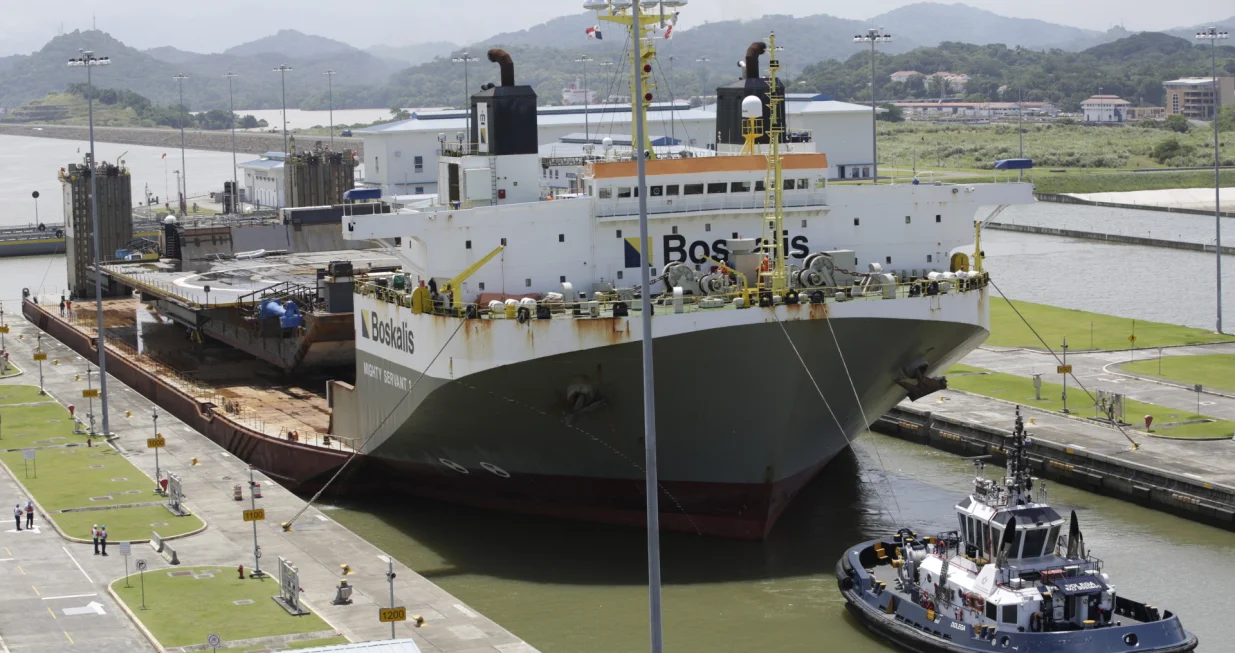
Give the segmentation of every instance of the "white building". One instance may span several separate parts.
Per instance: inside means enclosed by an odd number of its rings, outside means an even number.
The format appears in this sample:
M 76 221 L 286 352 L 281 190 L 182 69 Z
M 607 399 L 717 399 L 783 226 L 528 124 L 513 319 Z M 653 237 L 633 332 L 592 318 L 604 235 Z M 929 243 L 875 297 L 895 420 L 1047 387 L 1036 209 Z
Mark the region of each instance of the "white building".
M 1129 102 L 1113 95 L 1095 95 L 1081 102 L 1085 122 L 1114 123 L 1120 123 L 1125 122 Z
M 597 96 L 595 90 L 584 90 L 581 85 L 576 79 L 576 83 L 572 84 L 566 88 L 562 89 L 562 105 L 584 105 L 596 103 Z
M 922 73 L 915 71 L 897 71 L 890 74 L 890 78 L 891 82 L 904 83 L 910 79 L 915 76 L 923 76 Z
M 355 134 L 364 139 L 364 184 L 381 188 L 384 195 L 432 194 L 437 192 L 438 158 L 443 145 L 454 145 L 467 131 L 465 110 L 430 110 L 413 112 L 412 119 L 355 130 Z M 818 98 L 808 94 L 790 94 L 785 98 L 790 131 L 809 133 L 818 150 L 827 154 L 833 178 L 860 176 L 863 167 L 869 169 L 872 162 L 870 107 Z M 592 105 L 586 109 L 581 106 L 543 106 L 538 108 L 538 143 L 543 144 L 555 143 L 568 135 L 586 132 L 590 136 L 626 137 L 630 134 L 631 116 L 629 105 Z M 650 133 L 666 136 L 686 147 L 715 148 L 716 118 L 715 104 L 693 109 L 684 102 L 653 103 L 648 112 L 647 128 Z
M 283 152 L 266 152 L 261 155 L 259 159 L 238 164 L 238 168 L 243 172 L 244 178 L 245 197 L 255 204 L 256 208 L 281 208 L 285 206 L 284 183 L 284 163 L 286 156 Z

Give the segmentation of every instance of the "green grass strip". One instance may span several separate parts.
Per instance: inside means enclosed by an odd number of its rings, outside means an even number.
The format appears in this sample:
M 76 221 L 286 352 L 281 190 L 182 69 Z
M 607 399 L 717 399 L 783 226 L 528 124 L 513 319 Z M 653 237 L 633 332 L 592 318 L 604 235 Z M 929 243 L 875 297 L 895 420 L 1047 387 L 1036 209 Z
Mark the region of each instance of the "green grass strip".
M 1127 349 L 1133 345 L 1137 348 L 1147 348 L 1235 341 L 1233 336 L 1216 334 L 1202 329 L 1138 320 L 1014 300 L 1015 306 L 1052 349 L 1058 350 L 1065 335 L 1071 350 L 1116 350 Z M 991 334 L 985 345 L 1042 349 L 1042 344 L 1002 297 L 993 297 L 991 307 Z M 1128 342 L 1131 335 L 1136 335 L 1135 343 Z
M 1063 385 L 1042 381 L 1041 400 L 1036 399 L 1032 379 L 999 372 L 990 372 L 986 374 L 949 376 L 948 383 L 951 388 L 1059 413 L 1064 407 L 1062 397 Z M 1170 426 L 1165 424 L 1213 418 L 1189 411 L 1125 399 L 1126 420 L 1142 429 L 1144 415 L 1153 415 L 1155 425 L 1150 433 L 1160 436 L 1184 439 L 1229 438 L 1235 435 L 1235 422 L 1225 420 Z M 1091 417 L 1098 415 L 1084 391 L 1070 383 L 1068 390 L 1068 407 L 1076 416 Z M 965 372 L 979 369 L 966 366 Z
M 1161 378 L 1189 385 L 1200 383 L 1203 387 L 1235 393 L 1235 354 L 1206 354 L 1195 355 L 1163 357 L 1160 361 L 1157 357 L 1119 365 L 1121 370 L 1137 374 Z
M 141 609 L 142 602 L 139 578 L 134 574 L 129 579 L 130 588 L 126 588 L 123 578 L 112 583 L 111 588 L 164 647 L 174 647 L 205 643 L 207 634 L 217 634 L 225 641 L 229 641 L 331 630 L 330 626 L 316 614 L 292 616 L 270 598 L 279 595 L 279 581 L 275 578 L 240 580 L 235 568 L 230 566 L 212 567 L 180 567 L 145 572 L 145 610 Z M 235 601 L 251 600 L 249 604 L 237 605 Z M 210 572 L 206 578 L 201 572 Z

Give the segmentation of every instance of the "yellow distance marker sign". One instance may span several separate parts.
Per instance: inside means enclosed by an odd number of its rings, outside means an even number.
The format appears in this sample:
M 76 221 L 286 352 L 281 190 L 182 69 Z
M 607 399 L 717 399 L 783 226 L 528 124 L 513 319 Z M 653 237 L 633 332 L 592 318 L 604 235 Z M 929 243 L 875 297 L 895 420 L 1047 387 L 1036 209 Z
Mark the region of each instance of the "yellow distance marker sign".
M 1057 368 L 1057 373 L 1062 374 L 1072 374 L 1072 365 L 1058 365 Z
M 4 325 L 0 325 L 0 333 L 4 333 L 6 334 L 10 332 L 10 327 L 6 324 Z
M 264 509 L 255 509 L 251 510 L 243 510 L 243 517 L 245 522 L 260 521 L 265 520 L 265 513 Z
M 147 441 L 147 448 L 150 448 L 154 449 L 159 448 L 164 448 L 166 444 L 166 441 L 164 437 L 148 438 Z
M 43 352 L 35 352 L 33 355 L 33 360 L 40 361 L 47 360 L 47 354 Z
M 97 398 L 99 395 L 99 389 L 83 389 L 82 392 L 82 398 Z
M 397 607 L 395 608 L 379 608 L 379 620 L 384 623 L 406 621 L 406 607 Z

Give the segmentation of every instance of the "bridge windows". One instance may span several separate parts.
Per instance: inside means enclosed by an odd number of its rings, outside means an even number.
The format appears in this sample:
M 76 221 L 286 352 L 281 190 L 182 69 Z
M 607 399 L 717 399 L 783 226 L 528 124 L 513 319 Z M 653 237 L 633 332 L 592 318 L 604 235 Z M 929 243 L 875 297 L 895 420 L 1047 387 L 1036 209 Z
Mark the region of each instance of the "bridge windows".
M 940 214 L 936 214 L 935 218 L 935 222 L 937 223 L 941 223 L 941 216 Z
M 728 185 L 724 182 L 707 183 L 707 194 L 722 194 L 727 192 Z
M 749 192 L 751 188 L 751 182 L 747 181 L 739 181 L 735 182 L 730 182 L 730 191 L 735 193 L 740 192 Z
M 680 194 L 679 192 L 680 188 L 678 184 L 669 184 L 665 186 L 665 196 L 676 196 Z
M 598 187 L 598 199 L 612 199 L 612 189 L 609 187 Z
M 684 184 L 684 195 L 698 195 L 704 193 L 704 184 L 700 183 L 693 184 Z

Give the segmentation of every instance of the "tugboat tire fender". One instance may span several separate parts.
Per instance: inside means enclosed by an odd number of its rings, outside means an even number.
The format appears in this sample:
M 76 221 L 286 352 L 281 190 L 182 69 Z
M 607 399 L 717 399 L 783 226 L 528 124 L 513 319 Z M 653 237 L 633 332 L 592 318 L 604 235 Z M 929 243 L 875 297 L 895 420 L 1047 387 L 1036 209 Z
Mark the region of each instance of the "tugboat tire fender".
M 843 590 L 847 591 L 852 590 L 854 586 L 854 582 L 852 577 L 847 576 L 841 579 L 841 586 Z
M 1031 615 L 1029 622 L 1029 627 L 1032 632 L 1040 632 L 1042 625 L 1042 613 L 1036 612 Z

